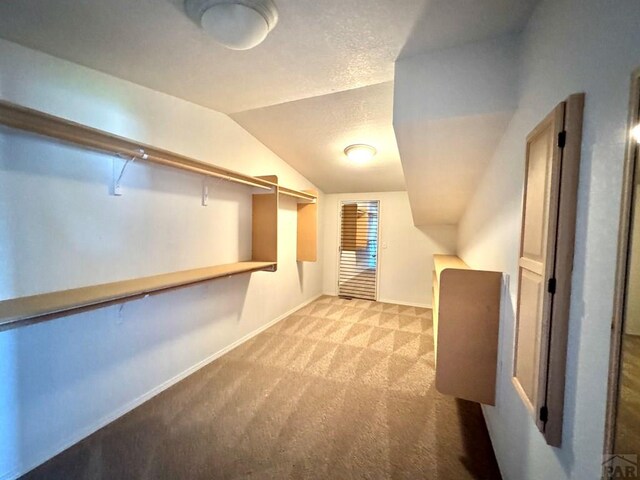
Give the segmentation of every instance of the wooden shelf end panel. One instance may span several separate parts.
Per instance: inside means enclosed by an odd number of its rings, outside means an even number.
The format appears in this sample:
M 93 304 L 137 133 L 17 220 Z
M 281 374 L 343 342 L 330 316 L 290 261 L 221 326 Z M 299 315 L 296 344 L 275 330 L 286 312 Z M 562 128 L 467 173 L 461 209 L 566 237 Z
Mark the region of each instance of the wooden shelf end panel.
M 162 291 L 186 286 L 223 277 L 273 268 L 276 265 L 272 262 L 240 262 L 170 273 L 91 286 L 59 291 L 0 301 L 0 331 L 61 316 L 73 312 L 78 312 L 132 299 Z
M 439 306 L 438 302 L 439 296 L 439 288 L 438 283 L 434 281 L 432 289 L 433 294 L 432 305 L 432 315 L 433 331 L 434 353 L 434 360 L 437 369 L 437 359 L 438 347 L 437 343 L 438 333 L 438 316 Z
M 317 214 L 318 208 L 317 203 L 298 203 L 297 208 L 297 261 L 302 262 L 317 262 L 317 225 L 318 221 Z M 317 195 L 316 191 L 308 191 L 312 194 Z
M 469 269 L 471 268 L 458 257 L 459 256 L 444 254 L 433 254 L 434 266 L 434 270 L 436 277 L 436 279 L 439 283 L 441 272 L 448 268 L 461 269 Z
M 257 178 L 265 179 L 276 185 L 271 193 L 259 194 L 252 195 L 252 260 L 260 262 L 277 262 L 278 234 L 278 217 L 279 195 L 276 176 L 265 176 Z
M 446 269 L 440 274 L 438 308 L 438 315 L 436 387 L 439 392 L 460 398 L 489 405 L 495 405 L 495 396 L 498 349 L 498 340 L 502 273 L 460 269 Z

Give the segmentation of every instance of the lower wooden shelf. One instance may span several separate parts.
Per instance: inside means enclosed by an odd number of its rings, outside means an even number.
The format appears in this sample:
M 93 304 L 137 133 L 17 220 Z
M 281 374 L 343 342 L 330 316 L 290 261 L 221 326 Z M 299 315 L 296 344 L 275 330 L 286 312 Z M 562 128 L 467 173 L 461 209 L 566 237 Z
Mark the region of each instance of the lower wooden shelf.
M 108 304 L 140 297 L 156 292 L 203 282 L 222 277 L 263 270 L 274 270 L 277 262 L 266 262 L 246 261 L 241 262 L 175 272 L 140 278 L 35 295 L 0 301 L 0 331 L 16 327 L 28 323 L 32 323 L 75 311 L 80 311 L 107 305 Z

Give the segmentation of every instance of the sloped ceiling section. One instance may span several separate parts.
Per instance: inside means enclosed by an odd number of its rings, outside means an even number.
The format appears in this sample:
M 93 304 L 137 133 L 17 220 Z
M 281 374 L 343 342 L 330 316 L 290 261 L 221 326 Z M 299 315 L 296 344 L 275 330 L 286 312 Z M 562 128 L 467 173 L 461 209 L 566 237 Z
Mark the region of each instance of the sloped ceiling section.
M 519 36 L 509 35 L 500 38 L 402 59 L 396 62 L 394 96 L 393 124 L 396 136 L 415 225 L 442 224 L 457 224 L 473 194 L 477 178 L 481 176 L 517 106 L 517 87 Z
M 397 137 L 404 140 L 402 149 L 408 157 L 403 169 L 409 174 L 415 159 L 426 153 L 423 145 L 408 138 L 425 136 L 420 112 L 433 113 L 423 101 L 420 75 L 430 78 L 441 54 L 414 56 L 520 31 L 539 0 L 274 0 L 280 13 L 278 25 L 262 44 L 248 51 L 231 51 L 217 44 L 185 15 L 182 0 L 4 0 L 0 2 L 0 36 L 11 41 L 228 114 L 326 192 L 344 192 L 396 190 L 405 188 L 392 122 L 394 67 L 398 57 L 398 78 L 414 90 L 404 92 L 404 86 L 395 87 L 396 96 L 407 108 L 396 109 Z M 370 166 L 371 170 L 344 165 L 343 147 L 356 142 L 370 143 L 380 151 Z M 435 139 L 436 127 L 428 127 L 431 138 L 429 163 L 435 185 L 444 180 L 435 167 L 441 145 L 451 142 L 449 138 Z M 428 71 L 413 72 L 412 65 L 427 61 Z M 429 100 L 438 99 L 438 82 L 430 87 Z M 458 105 L 455 101 L 444 103 L 453 94 L 445 94 L 441 106 Z M 408 175 L 410 190 L 417 182 Z M 492 142 L 482 136 L 478 142 Z M 413 109 L 415 99 L 419 108 Z
M 327 193 L 383 191 L 397 191 L 406 189 L 396 141 L 391 124 L 393 105 L 393 82 L 379 84 L 232 114 L 231 117 L 279 156 L 308 178 L 312 178 L 315 184 Z M 375 161 L 362 165 L 349 161 L 343 153 L 344 147 L 354 143 L 374 145 L 377 150 Z
M 193 23 L 184 12 L 184 0 L 2 0 L 0 4 L 0 36 L 24 45 L 196 103 L 226 113 L 238 112 L 393 80 L 394 62 L 426 5 L 432 2 L 424 0 L 276 0 L 279 16 L 278 24 L 262 44 L 253 49 L 242 51 L 229 50 L 218 44 Z M 490 0 L 489 13 L 502 14 L 501 28 L 508 21 L 519 22 L 519 14 L 504 14 L 504 3 L 511 0 Z M 486 33 L 469 22 L 464 40 Z M 519 10 L 525 10 L 530 0 L 517 0 Z M 429 8 L 435 15 L 442 7 Z M 423 39 L 415 38 L 416 49 Z M 438 39 L 430 37 L 440 47 Z

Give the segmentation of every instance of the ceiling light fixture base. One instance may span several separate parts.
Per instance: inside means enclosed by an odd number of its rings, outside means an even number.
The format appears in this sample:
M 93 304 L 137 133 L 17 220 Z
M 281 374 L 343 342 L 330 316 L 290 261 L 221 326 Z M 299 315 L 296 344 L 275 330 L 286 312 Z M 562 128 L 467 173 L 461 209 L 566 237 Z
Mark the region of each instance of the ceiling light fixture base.
M 184 4 L 185 12 L 189 18 L 217 41 L 228 48 L 236 50 L 244 50 L 252 48 L 262 42 L 269 32 L 276 26 L 278 19 L 278 12 L 273 0 L 185 0 Z
M 344 154 L 351 160 L 358 163 L 370 161 L 377 153 L 377 150 L 373 146 L 365 144 L 354 144 L 347 146 L 344 150 Z

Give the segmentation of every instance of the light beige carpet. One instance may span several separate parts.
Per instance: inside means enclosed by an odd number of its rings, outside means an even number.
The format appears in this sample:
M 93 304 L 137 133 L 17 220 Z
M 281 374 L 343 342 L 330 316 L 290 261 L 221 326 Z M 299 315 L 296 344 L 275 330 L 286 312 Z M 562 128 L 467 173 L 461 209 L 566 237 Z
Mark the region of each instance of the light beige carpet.
M 26 478 L 57 479 L 353 479 L 496 479 L 500 477 L 479 405 L 443 396 L 435 391 L 431 310 L 359 300 L 349 300 L 324 296 L 33 471 Z

